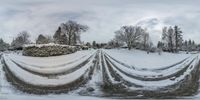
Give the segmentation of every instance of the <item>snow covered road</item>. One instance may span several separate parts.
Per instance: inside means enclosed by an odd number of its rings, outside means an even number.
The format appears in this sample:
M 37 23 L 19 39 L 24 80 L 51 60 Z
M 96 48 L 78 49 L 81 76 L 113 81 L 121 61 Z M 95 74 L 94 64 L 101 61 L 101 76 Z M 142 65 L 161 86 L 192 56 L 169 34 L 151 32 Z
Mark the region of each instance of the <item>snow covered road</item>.
M 52 57 L 27 57 L 19 55 L 13 54 L 3 54 L 2 59 L 1 57 L 2 62 L 1 67 L 5 70 L 0 72 L 3 77 L 2 72 L 4 72 L 7 80 L 13 86 L 18 90 L 29 93 L 39 94 L 60 93 L 76 94 L 90 96 L 106 97 L 139 98 L 174 98 L 182 96 L 187 96 L 195 94 L 198 90 L 199 82 L 199 73 L 200 69 L 199 62 L 200 61 L 199 54 L 182 54 L 184 53 L 176 54 L 164 53 L 161 55 L 154 53 L 147 54 L 143 51 L 136 50 L 132 51 L 124 50 L 119 50 L 116 49 L 112 50 L 90 50 L 75 52 L 77 53 L 62 56 Z M 3 81 L 7 81 L 4 78 Z

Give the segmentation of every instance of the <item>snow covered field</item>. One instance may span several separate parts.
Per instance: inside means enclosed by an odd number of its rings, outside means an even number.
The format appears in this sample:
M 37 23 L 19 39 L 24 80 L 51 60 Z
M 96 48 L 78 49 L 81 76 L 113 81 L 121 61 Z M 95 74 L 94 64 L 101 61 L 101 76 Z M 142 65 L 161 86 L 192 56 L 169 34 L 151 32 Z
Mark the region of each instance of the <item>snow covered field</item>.
M 158 53 L 150 53 L 148 54 L 144 51 L 139 50 L 135 50 L 119 49 L 121 50 L 116 49 L 113 49 L 109 50 L 103 50 L 111 56 L 120 61 L 126 64 L 131 65 L 137 68 L 141 68 L 151 69 L 163 67 L 172 65 L 178 62 L 179 62 L 184 59 L 191 56 L 193 54 L 187 54 L 184 52 L 178 54 L 174 54 L 170 53 L 162 52 L 160 56 Z
M 31 57 L 23 56 L 19 54 L 11 53 L 8 54 L 4 53 L 1 59 L 0 70 L 1 79 L 0 86 L 0 99 L 10 99 L 12 100 L 16 98 L 23 99 L 29 98 L 41 100 L 47 99 L 49 100 L 67 98 L 82 99 L 80 100 L 91 99 L 125 98 L 158 98 L 162 97 L 171 98 L 177 97 L 184 98 L 199 98 L 199 96 L 184 96 L 194 94 L 198 91 L 199 73 L 199 60 L 200 62 L 199 54 L 192 54 L 178 53 L 180 54 L 164 53 L 158 56 L 158 53 L 152 53 L 148 54 L 144 51 L 136 50 L 114 49 L 106 50 L 91 50 L 79 51 L 75 53 L 67 55 L 52 57 Z M 46 94 L 41 96 L 35 95 L 30 95 L 23 92 L 38 94 Z

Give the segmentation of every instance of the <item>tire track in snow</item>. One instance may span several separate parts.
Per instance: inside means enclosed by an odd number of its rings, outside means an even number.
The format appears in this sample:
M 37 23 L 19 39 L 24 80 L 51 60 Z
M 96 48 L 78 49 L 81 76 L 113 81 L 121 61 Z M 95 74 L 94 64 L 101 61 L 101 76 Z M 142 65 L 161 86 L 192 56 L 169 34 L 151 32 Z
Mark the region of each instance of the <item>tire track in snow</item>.
M 184 77 L 184 79 L 174 83 L 174 84 L 171 85 L 166 87 L 162 87 L 160 91 L 160 89 L 158 90 L 151 90 L 145 89 L 139 90 L 137 93 L 134 89 L 132 92 L 132 93 L 136 93 L 136 94 L 138 93 L 144 96 L 141 97 L 154 97 L 158 98 L 167 97 L 173 98 L 177 96 L 190 95 L 194 94 L 196 89 L 196 84 L 195 86 L 191 86 L 191 83 L 192 85 L 194 81 L 194 85 L 197 79 L 198 80 L 199 80 L 198 76 L 197 76 L 199 72 L 199 67 L 200 65 L 196 63 L 194 63 L 198 60 L 198 62 L 199 62 L 198 58 L 196 56 L 195 59 L 192 60 L 187 66 L 183 68 L 185 70 L 181 70 L 184 72 L 182 72 L 177 75 L 174 76 L 176 77 L 180 77 L 180 75 L 183 75 L 186 71 L 191 70 L 190 74 L 188 75 L 191 75 L 192 79 L 188 79 L 188 76 Z M 108 63 L 109 64 L 112 66 L 111 60 L 110 62 L 108 57 L 107 56 L 106 60 Z M 189 87 L 192 87 L 190 88 L 195 90 L 190 90 L 188 92 Z M 114 70 L 118 70 L 115 68 L 117 66 L 113 67 L 114 68 L 116 69 Z M 128 92 L 127 92 L 128 95 L 130 93 Z M 112 71 L 116 73 L 118 72 Z M 132 84 L 132 82 L 129 83 Z M 120 72 L 119 69 L 118 71 Z M 126 73 L 121 73 L 124 74 Z M 184 85 L 185 83 L 185 87 Z M 125 94 L 126 96 L 126 92 Z M 161 92 L 158 92 L 159 91 Z
M 69 84 L 57 86 L 58 87 L 41 87 L 35 86 L 25 83 L 17 78 L 9 69 L 9 68 L 5 66 L 2 68 L 5 68 L 6 75 L 9 81 L 13 83 L 13 85 L 25 92 L 30 93 L 38 94 L 59 93 L 66 93 L 73 90 L 77 90 L 77 88 L 87 88 L 94 85 L 98 85 L 97 81 L 102 81 L 103 85 L 101 87 L 103 92 L 105 92 L 106 93 L 101 96 L 116 96 L 117 98 L 129 96 L 134 96 L 130 98 L 139 98 L 158 97 L 158 98 L 161 96 L 165 97 L 165 95 L 169 95 L 169 94 L 173 96 L 173 92 L 175 96 L 177 95 L 181 95 L 178 93 L 183 93 L 180 89 L 177 93 L 176 89 L 178 89 L 185 88 L 183 83 L 182 85 L 182 80 L 181 80 L 172 86 L 175 86 L 173 87 L 168 86 L 164 93 L 163 90 L 159 91 L 152 91 L 147 89 L 145 90 L 139 90 L 141 89 L 137 90 L 139 88 L 136 87 L 142 87 L 141 85 L 135 84 L 134 83 L 124 79 L 118 72 L 120 72 L 124 75 L 131 78 L 136 79 L 138 79 L 122 70 L 110 60 L 109 55 L 105 54 L 102 50 L 100 50 L 96 53 L 95 57 L 96 61 L 93 66 L 90 67 L 87 72 L 83 74 L 83 76 L 77 80 Z M 189 69 L 192 67 L 190 66 L 187 66 L 182 69 L 181 73 L 177 73 L 173 76 L 179 77 L 183 74 Z M 96 76 L 102 77 L 102 80 L 95 80 Z M 157 80 L 149 80 L 145 78 L 144 79 L 143 81 L 159 81 Z M 86 95 L 93 95 L 92 92 L 91 92 Z M 167 91 L 171 89 L 174 89 L 174 91 Z M 188 80 L 184 78 L 183 82 Z M 135 91 L 133 87 L 137 88 Z M 141 95 L 143 96 L 138 97 L 136 96 Z M 96 96 L 99 96 L 98 92 Z M 193 67 L 198 68 L 195 66 L 191 66 Z M 96 75 L 98 74 L 96 73 L 100 74 L 102 75 Z M 191 65 L 191 63 L 187 65 Z M 165 89 L 165 87 L 162 88 Z M 194 74 L 196 73 L 195 71 Z M 191 76 L 186 76 L 189 77 Z
M 4 64 L 4 67 L 3 67 L 5 71 L 7 80 L 12 83 L 13 87 L 14 86 L 18 89 L 27 93 L 41 94 L 56 93 L 65 93 L 70 91 L 76 89 L 87 82 L 89 79 L 89 77 L 91 77 L 93 69 L 92 71 L 92 67 L 94 66 L 90 66 L 88 70 L 78 79 L 70 83 L 64 84 L 65 85 L 52 86 L 54 87 L 50 86 L 38 86 L 27 83 L 21 80 L 13 74 L 7 66 L 3 60 Z
M 32 66 L 43 69 L 52 68 L 57 68 L 62 67 L 67 65 L 72 64 L 88 56 L 86 55 L 83 56 L 78 59 L 74 60 L 73 61 L 62 64 L 54 66 L 46 67 L 32 64 L 26 64 L 25 62 L 19 61 L 18 60 L 16 61 L 22 64 Z M 17 59 L 13 60 L 12 58 L 12 61 L 15 61 Z M 94 52 L 94 54 L 95 54 L 95 53 Z M 91 57 L 91 56 L 90 55 L 90 57 Z M 20 65 L 20 64 L 19 63 L 19 65 Z
M 107 56 L 106 54 L 106 59 L 110 64 L 111 62 L 111 65 L 117 69 L 119 71 L 129 77 L 140 80 L 145 81 L 157 81 L 164 80 L 172 78 L 174 79 L 174 78 L 178 77 L 184 73 L 195 59 L 195 58 L 191 61 L 184 67 L 180 70 L 179 70 L 176 72 L 166 76 L 163 76 L 163 75 L 159 77 L 151 77 L 153 78 L 144 76 L 138 76 L 130 74 L 124 71 L 115 65 Z
M 78 65 L 70 69 L 59 73 L 54 73 L 56 74 L 52 73 L 47 73 L 37 72 L 29 69 L 25 67 L 24 67 L 16 62 L 12 60 L 12 62 L 13 62 L 19 67 L 24 70 L 33 74 L 38 75 L 44 77 L 50 77 L 64 75 L 69 74 L 74 72 L 78 69 L 79 69 L 84 66 L 91 60 L 92 60 L 92 57 L 96 54 L 92 55 L 89 57 L 89 58 Z
M 83 86 L 76 90 L 71 92 L 73 94 L 75 93 L 86 96 L 92 96 L 90 95 L 95 96 L 100 96 L 102 93 L 101 88 L 102 82 L 103 84 L 102 73 L 102 69 L 101 67 L 103 66 L 100 66 L 100 60 L 99 53 L 100 55 L 100 50 L 98 50 L 94 61 L 92 62 L 94 63 L 93 70 L 91 74 L 92 74 L 87 83 L 83 85 Z
M 144 71 L 148 70 L 149 71 L 153 71 L 157 72 L 169 69 L 174 67 L 175 66 L 176 66 L 182 63 L 188 59 L 190 57 L 188 57 L 177 63 L 173 64 L 172 65 L 159 68 L 151 69 L 143 69 L 137 68 L 133 66 L 130 66 L 122 62 L 117 60 L 109 55 L 105 52 L 104 52 L 106 56 L 107 56 L 116 62 L 128 68 L 140 71 Z

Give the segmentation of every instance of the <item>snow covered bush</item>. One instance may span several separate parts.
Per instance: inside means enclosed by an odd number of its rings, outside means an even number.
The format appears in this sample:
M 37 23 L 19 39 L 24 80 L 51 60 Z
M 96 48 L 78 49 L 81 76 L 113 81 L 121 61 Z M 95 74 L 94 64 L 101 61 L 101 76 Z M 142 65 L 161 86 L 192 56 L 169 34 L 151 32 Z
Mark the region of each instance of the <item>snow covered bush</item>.
M 23 48 L 23 55 L 28 56 L 38 57 L 42 57 L 55 56 L 68 54 L 76 52 L 78 49 L 77 47 L 73 46 L 66 45 L 62 45 L 50 43 L 51 44 L 33 44 L 25 45 Z
M 3 51 L 7 50 L 9 48 L 9 44 L 6 43 L 2 40 L 4 39 L 0 39 L 0 52 Z

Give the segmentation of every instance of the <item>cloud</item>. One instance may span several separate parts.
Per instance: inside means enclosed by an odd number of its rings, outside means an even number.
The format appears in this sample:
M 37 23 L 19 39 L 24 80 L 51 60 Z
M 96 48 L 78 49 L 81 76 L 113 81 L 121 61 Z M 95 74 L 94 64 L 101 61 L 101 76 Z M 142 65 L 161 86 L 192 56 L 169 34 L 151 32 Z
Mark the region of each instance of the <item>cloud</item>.
M 14 36 L 21 31 L 26 30 L 31 33 L 32 40 L 34 41 L 36 37 L 40 34 L 49 34 L 53 35 L 57 28 L 60 24 L 65 22 L 70 19 L 73 20 L 78 21 L 79 23 L 88 25 L 90 28 L 88 32 L 82 34 L 82 40 L 88 42 L 95 40 L 98 42 L 106 42 L 114 37 L 114 31 L 118 30 L 121 26 L 126 25 L 135 25 L 139 24 L 143 26 L 148 28 L 152 39 L 156 43 L 160 39 L 161 31 L 162 27 L 166 25 L 180 25 L 185 35 L 185 39 L 191 38 L 200 43 L 199 39 L 200 35 L 198 32 L 200 32 L 200 23 L 198 19 L 200 15 L 199 1 L 195 0 L 191 1 L 187 0 L 128 0 L 78 0 L 36 0 L 32 1 L 28 0 L 2 0 L 0 6 L 0 36 L 8 42 L 11 42 Z

